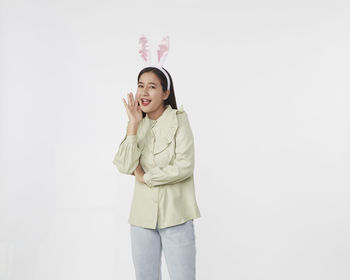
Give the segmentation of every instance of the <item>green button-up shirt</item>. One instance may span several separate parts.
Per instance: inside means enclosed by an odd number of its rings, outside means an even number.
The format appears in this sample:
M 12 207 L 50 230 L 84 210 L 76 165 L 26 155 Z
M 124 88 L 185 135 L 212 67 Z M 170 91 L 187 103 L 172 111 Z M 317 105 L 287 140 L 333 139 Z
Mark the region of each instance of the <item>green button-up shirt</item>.
M 139 162 L 145 171 L 144 178 L 145 183 L 142 183 L 135 178 L 134 192 L 128 221 L 130 224 L 146 228 L 155 229 L 158 221 L 158 228 L 163 228 L 180 224 L 192 219 L 201 217 L 197 203 L 195 194 L 194 177 L 193 173 L 194 169 L 194 139 L 187 115 L 182 105 L 180 109 L 174 109 L 168 104 L 165 110 L 159 118 L 155 120 L 150 119 L 147 115 L 143 118 L 138 127 L 136 135 L 126 135 L 120 144 L 113 161 L 119 172 L 126 174 L 132 174 Z

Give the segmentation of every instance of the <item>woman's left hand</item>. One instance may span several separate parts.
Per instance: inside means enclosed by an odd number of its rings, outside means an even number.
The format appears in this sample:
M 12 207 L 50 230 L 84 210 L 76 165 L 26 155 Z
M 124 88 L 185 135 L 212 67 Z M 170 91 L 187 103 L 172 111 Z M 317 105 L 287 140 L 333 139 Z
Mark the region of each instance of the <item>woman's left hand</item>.
M 145 173 L 140 163 L 140 161 L 137 167 L 134 171 L 133 173 L 136 177 L 136 179 L 140 181 L 142 183 L 144 183 L 144 173 Z

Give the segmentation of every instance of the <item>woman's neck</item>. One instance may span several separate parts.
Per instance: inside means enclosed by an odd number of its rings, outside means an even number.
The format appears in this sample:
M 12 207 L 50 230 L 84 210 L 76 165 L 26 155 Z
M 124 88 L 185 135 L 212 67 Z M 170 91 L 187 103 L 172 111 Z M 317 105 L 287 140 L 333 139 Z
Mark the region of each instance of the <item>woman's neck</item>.
M 167 106 L 161 106 L 155 111 L 151 112 L 147 113 L 147 114 L 149 118 L 149 119 L 154 120 L 158 119 L 163 113 L 165 111 L 166 107 Z

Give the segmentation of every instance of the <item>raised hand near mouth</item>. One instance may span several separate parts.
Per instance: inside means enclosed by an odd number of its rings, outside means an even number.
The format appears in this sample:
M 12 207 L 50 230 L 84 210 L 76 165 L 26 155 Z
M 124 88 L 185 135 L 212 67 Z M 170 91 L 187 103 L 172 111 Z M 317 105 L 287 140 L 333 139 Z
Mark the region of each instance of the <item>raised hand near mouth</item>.
M 124 105 L 126 109 L 129 120 L 129 123 L 136 124 L 138 125 L 141 121 L 143 116 L 142 113 L 142 111 L 136 97 L 133 96 L 132 92 L 131 92 L 127 94 L 128 102 L 128 104 L 124 98 L 122 98 Z

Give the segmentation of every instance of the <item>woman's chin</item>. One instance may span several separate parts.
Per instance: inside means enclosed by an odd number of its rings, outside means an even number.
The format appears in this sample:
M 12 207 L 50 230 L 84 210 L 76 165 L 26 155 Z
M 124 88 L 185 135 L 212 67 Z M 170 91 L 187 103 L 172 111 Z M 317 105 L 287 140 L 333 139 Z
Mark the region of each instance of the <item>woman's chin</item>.
M 151 111 L 152 107 L 151 109 L 150 104 L 146 106 L 142 105 L 140 106 L 142 111 L 147 113 L 147 112 Z

